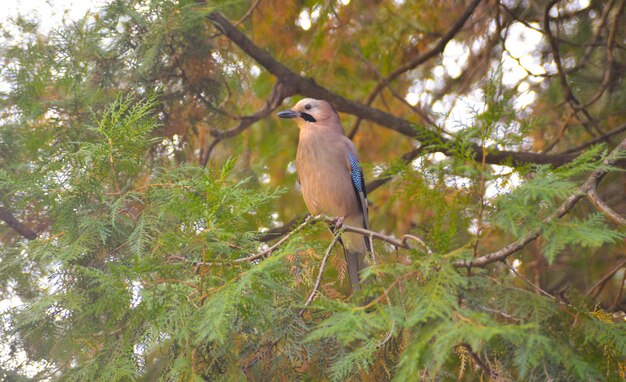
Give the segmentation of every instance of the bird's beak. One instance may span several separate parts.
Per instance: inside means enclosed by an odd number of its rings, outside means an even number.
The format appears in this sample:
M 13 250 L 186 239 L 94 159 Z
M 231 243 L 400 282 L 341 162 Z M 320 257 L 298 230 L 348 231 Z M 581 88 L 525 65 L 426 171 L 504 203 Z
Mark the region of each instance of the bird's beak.
M 285 110 L 280 112 L 279 113 L 278 111 L 277 116 L 281 118 L 288 119 L 295 118 L 300 116 L 300 114 L 299 112 L 295 112 L 291 110 Z

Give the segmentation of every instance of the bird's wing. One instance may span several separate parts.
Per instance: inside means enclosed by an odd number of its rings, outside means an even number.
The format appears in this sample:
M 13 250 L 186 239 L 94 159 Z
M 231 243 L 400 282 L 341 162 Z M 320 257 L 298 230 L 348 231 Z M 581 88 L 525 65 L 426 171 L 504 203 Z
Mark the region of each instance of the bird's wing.
M 355 192 L 355 196 L 359 202 L 360 209 L 363 214 L 363 228 L 368 229 L 368 209 L 367 192 L 365 186 L 364 178 L 362 169 L 359 163 L 357 156 L 352 150 L 348 152 L 349 168 L 353 187 Z

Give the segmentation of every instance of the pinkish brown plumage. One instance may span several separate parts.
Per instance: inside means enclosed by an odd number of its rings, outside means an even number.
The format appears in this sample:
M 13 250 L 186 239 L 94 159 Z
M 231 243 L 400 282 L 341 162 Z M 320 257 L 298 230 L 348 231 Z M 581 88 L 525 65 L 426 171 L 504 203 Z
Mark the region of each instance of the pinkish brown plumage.
M 340 218 L 347 225 L 368 229 L 367 200 L 362 171 L 358 164 L 359 158 L 355 146 L 345 135 L 338 115 L 333 107 L 326 101 L 307 98 L 300 101 L 291 109 L 278 113 L 280 118 L 294 118 L 300 130 L 298 148 L 296 158 L 296 167 L 305 204 L 312 215 L 323 214 Z M 359 272 L 366 267 L 365 258 L 369 244 L 362 235 L 351 233 L 343 233 L 342 239 L 348 266 L 348 271 L 353 291 L 360 290 L 360 279 Z

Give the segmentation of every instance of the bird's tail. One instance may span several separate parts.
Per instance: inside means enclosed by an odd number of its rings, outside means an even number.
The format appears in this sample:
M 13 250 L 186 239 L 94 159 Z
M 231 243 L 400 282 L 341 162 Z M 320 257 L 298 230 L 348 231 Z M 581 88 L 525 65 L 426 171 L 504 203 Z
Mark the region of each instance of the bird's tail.
M 361 290 L 362 278 L 360 274 L 367 266 L 365 259 L 369 247 L 367 239 L 361 235 L 353 233 L 344 233 L 342 239 L 347 265 L 348 273 L 353 293 Z

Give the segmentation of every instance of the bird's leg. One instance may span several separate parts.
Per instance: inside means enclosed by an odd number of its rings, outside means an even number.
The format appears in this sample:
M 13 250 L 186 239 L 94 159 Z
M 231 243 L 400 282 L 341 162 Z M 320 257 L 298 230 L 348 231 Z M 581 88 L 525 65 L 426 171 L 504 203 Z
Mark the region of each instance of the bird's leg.
M 329 222 L 329 227 L 332 233 L 335 234 L 342 226 L 344 222 L 345 218 L 346 217 L 338 217 Z
M 336 229 L 340 229 L 344 223 L 345 217 L 339 217 L 335 220 L 334 224 L 336 228 Z
M 342 217 L 339 217 L 332 223 L 333 231 L 336 231 L 335 232 L 340 229 L 343 225 L 343 221 L 345 220 L 345 216 L 340 216 Z

